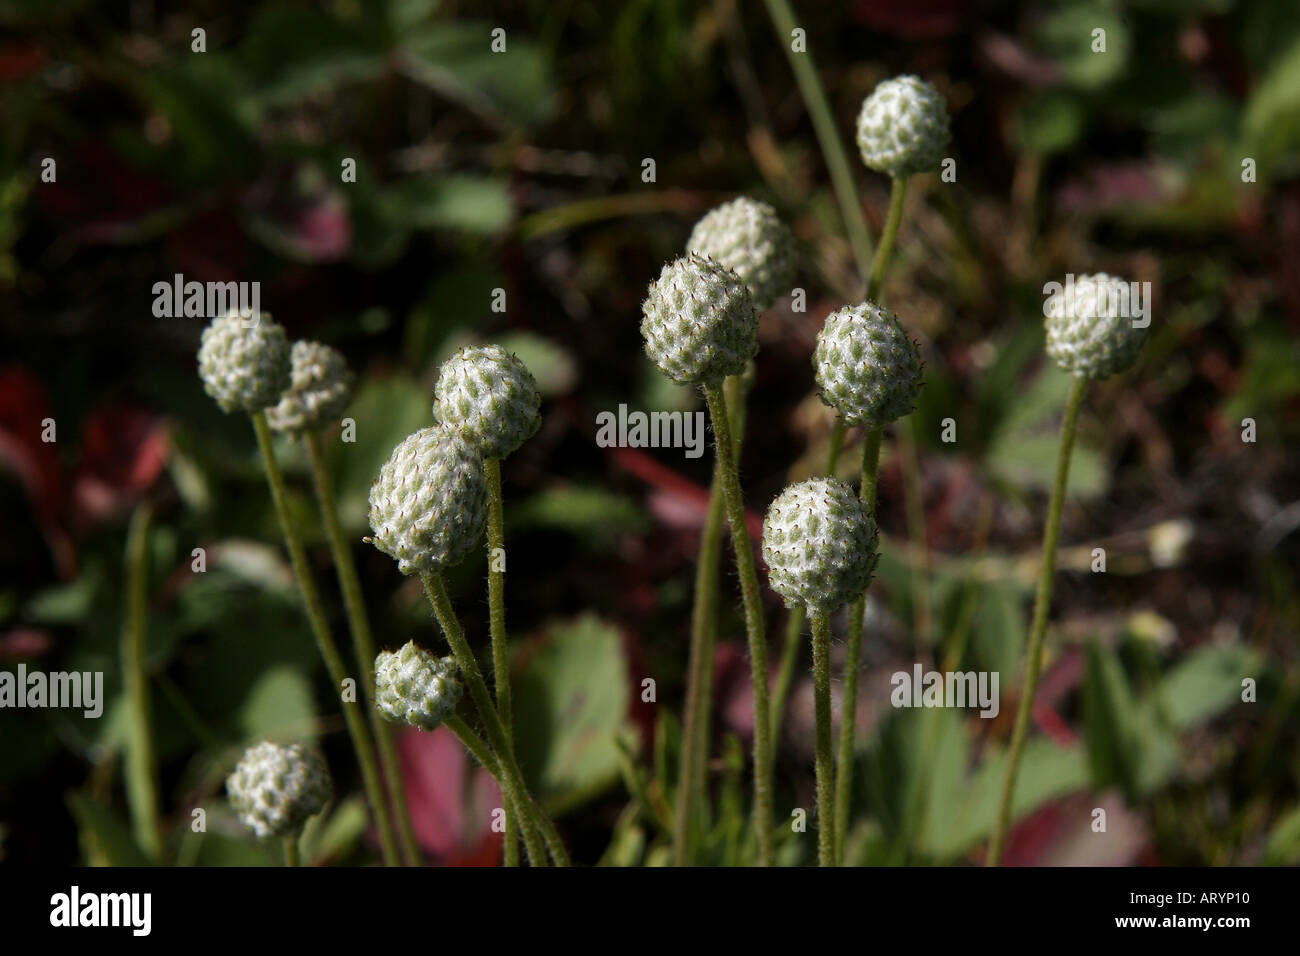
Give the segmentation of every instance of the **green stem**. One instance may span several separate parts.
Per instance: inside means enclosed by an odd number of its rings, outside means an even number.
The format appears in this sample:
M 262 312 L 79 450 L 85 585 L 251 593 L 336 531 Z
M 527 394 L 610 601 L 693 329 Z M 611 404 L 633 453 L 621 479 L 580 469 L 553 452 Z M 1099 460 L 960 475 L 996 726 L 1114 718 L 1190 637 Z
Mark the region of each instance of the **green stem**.
M 1067 400 L 1060 438 L 1056 470 L 1044 532 L 1042 557 L 1027 653 L 1025 677 L 1017 712 L 996 823 L 987 860 L 988 866 L 997 866 L 1001 858 L 1012 811 L 1015 784 L 1041 670 L 1044 642 L 1052 595 L 1054 574 L 1061 519 L 1068 481 L 1070 463 L 1079 414 L 1089 385 L 1089 379 L 1080 377 L 1075 379 Z
M 751 540 L 746 522 L 744 504 L 735 459 L 725 401 L 718 385 L 705 385 L 703 389 L 714 428 L 718 467 L 721 477 L 737 567 L 740 576 L 750 654 L 753 686 L 754 728 L 753 754 L 755 767 L 755 827 L 758 839 L 760 864 L 771 867 L 775 862 L 773 799 L 771 789 L 773 752 L 771 743 L 767 651 L 759 585 Z
M 557 865 L 565 866 L 569 864 L 568 856 L 549 818 L 532 799 L 516 762 L 475 657 L 460 627 L 440 574 L 422 572 L 421 577 L 425 590 L 479 713 L 499 768 L 499 781 L 510 807 L 518 811 L 519 826 L 530 860 L 536 865 L 544 865 L 546 850 L 538 836 L 539 830 Z
M 836 815 L 831 717 L 830 664 L 830 629 L 825 610 L 813 609 L 811 613 L 815 712 L 816 720 L 816 785 L 819 817 L 819 865 L 825 867 L 835 866 L 837 861 Z
M 876 302 L 881 293 L 884 277 L 892 259 L 893 249 L 901 221 L 905 195 L 908 181 L 907 177 L 892 179 L 889 211 L 879 244 L 872 262 L 866 297 L 868 301 Z
M 125 612 L 121 643 L 124 689 L 128 707 L 128 729 L 125 751 L 127 794 L 136 841 L 151 861 L 161 862 L 163 844 L 159 807 L 157 758 L 154 741 L 150 684 L 146 672 L 149 559 L 149 534 L 152 518 L 152 507 L 145 502 L 137 507 L 129 526 L 126 550 L 126 585 Z
M 251 415 L 274 504 L 312 631 L 337 694 L 348 676 L 343 659 L 331 635 L 320 598 L 310 573 L 301 537 L 289 514 L 284 478 L 275 459 L 270 430 L 263 410 Z M 363 783 L 380 838 L 385 865 L 396 865 L 399 861 L 396 843 L 388 813 L 373 746 L 364 722 L 357 713 L 357 708 L 345 702 L 342 707 L 346 725 L 359 761 Z
M 836 773 L 835 820 L 837 850 L 842 851 L 846 843 L 851 803 L 857 694 L 866 604 L 866 592 L 850 606 L 849 631 L 844 668 L 841 723 Z M 874 517 L 876 501 L 878 462 L 883 430 L 876 428 L 867 431 L 862 450 L 862 475 L 860 489 L 860 497 Z
M 299 845 L 299 837 L 297 833 L 283 836 L 284 865 L 287 867 L 298 867 L 301 865 Z
M 495 457 L 484 461 L 489 491 L 489 513 L 487 526 L 489 575 L 488 580 L 491 642 L 497 710 L 508 744 L 513 751 L 513 730 L 508 642 L 505 620 L 504 579 L 504 507 L 502 491 L 500 460 Z M 504 843 L 504 862 L 507 867 L 519 866 L 517 824 L 514 813 L 507 811 L 505 820 Z M 498 556 L 502 570 L 498 571 Z
M 400 763 L 391 728 L 374 707 L 374 667 L 376 652 L 363 595 L 353 555 L 339 521 L 336 500 L 317 432 L 308 432 L 305 437 L 319 507 L 331 549 L 362 679 L 372 731 L 378 746 L 380 764 L 398 830 L 405 861 L 408 865 L 419 865 L 422 859 L 412 824 Z
M 765 0 L 769 15 L 775 27 L 778 41 L 784 49 L 814 128 L 860 272 L 865 275 L 871 255 L 871 241 L 865 217 L 855 188 L 848 157 L 838 133 L 836 121 L 820 82 L 811 52 L 794 52 L 790 36 L 797 25 L 788 0 Z

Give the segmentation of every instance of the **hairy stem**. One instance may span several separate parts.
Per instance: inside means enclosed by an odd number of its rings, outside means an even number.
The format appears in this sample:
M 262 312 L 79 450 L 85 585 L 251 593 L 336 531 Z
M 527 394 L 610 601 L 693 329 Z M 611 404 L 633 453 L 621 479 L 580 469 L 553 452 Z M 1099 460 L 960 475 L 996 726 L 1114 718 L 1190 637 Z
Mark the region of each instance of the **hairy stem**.
M 121 643 L 121 653 L 128 722 L 125 750 L 126 775 L 125 780 L 135 839 L 148 858 L 156 863 L 162 861 L 163 841 L 160 823 L 158 771 L 153 727 L 151 693 L 146 665 L 149 562 L 149 532 L 152 520 L 152 507 L 144 502 L 135 510 L 129 526 L 126 551 L 126 581 L 125 612 Z
M 872 262 L 866 297 L 869 301 L 876 302 L 881 293 L 884 278 L 892 259 L 894 245 L 901 221 L 904 202 L 908 181 L 907 177 L 892 179 L 889 210 L 879 244 Z
M 841 725 L 837 759 L 835 809 L 837 851 L 842 852 L 846 842 L 850 814 L 856 721 L 857 693 L 866 603 L 866 592 L 851 605 L 849 619 L 849 630 L 843 678 Z M 879 455 L 883 432 L 877 428 L 867 431 L 862 450 L 862 475 L 859 495 L 874 519 Z
M 251 415 L 264 463 L 269 487 L 307 615 L 320 653 L 324 661 L 336 694 L 340 692 L 344 681 L 348 676 L 344 661 L 330 632 L 322 604 L 310 571 L 301 537 L 289 514 L 285 482 L 274 456 L 271 433 L 263 410 Z M 341 706 L 346 725 L 359 761 L 364 787 L 379 834 L 384 862 L 391 867 L 399 862 L 396 842 L 389 817 L 372 742 L 355 706 L 344 702 Z
M 770 711 L 766 638 L 760 592 L 752 543 L 746 522 L 744 503 L 738 476 L 725 401 L 718 385 L 705 385 L 704 391 L 714 429 L 718 468 L 721 478 L 737 567 L 740 576 L 751 662 L 755 732 L 753 746 L 755 806 L 755 827 L 758 839 L 760 864 L 771 867 L 775 862 L 775 841 L 773 829 L 772 764 L 773 756 L 770 733 Z
M 362 680 L 370 724 L 378 749 L 382 773 L 395 819 L 405 862 L 409 865 L 419 865 L 422 859 L 414 833 L 399 759 L 391 728 L 374 706 L 374 668 L 376 653 L 369 618 L 352 551 L 340 524 L 334 491 L 325 463 L 319 436 L 316 432 L 308 432 L 305 437 L 318 504 L 331 550 Z
M 489 612 L 494 684 L 496 693 L 497 711 L 509 746 L 513 749 L 513 727 L 510 680 L 510 664 L 505 617 L 504 578 L 504 506 L 502 493 L 500 459 L 491 458 L 484 461 L 489 491 L 489 514 L 487 526 Z M 506 866 L 518 866 L 518 846 L 517 821 L 512 811 L 507 811 L 505 819 L 504 844 L 504 861 Z
M 997 819 L 988 854 L 987 865 L 996 867 L 1000 861 L 1012 812 L 1015 784 L 1041 670 L 1044 642 L 1051 601 L 1059 532 L 1078 418 L 1089 384 L 1089 379 L 1080 377 L 1075 379 L 1067 400 L 1058 449 L 1057 465 L 1044 532 L 1042 556 L 1031 629 L 1028 643 L 1025 672 L 1004 779 Z
M 832 746 L 830 674 L 830 630 L 828 618 L 824 610 L 814 608 L 811 613 L 815 712 L 816 722 L 816 785 L 819 817 L 818 834 L 819 865 L 825 867 L 836 866 L 837 853 L 835 791 Z

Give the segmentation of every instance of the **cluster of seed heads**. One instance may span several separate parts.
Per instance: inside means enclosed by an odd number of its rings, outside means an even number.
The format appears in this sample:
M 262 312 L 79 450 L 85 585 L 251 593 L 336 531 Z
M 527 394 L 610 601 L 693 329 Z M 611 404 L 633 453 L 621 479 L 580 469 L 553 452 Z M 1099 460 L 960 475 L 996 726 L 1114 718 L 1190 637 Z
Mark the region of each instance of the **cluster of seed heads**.
M 275 405 L 291 383 L 291 362 L 289 341 L 283 327 L 273 321 L 267 312 L 248 318 L 234 310 L 214 319 L 203 331 L 198 355 L 199 372 L 206 391 L 224 412 L 242 411 L 252 414 Z
M 1134 326 L 1131 304 L 1128 300 L 1128 282 L 1104 273 L 1081 276 L 1065 289 L 1050 306 L 1046 321 L 1047 351 L 1060 367 L 1073 375 L 1096 380 L 1105 379 L 1126 369 L 1135 362 L 1146 339 L 1147 328 Z M 1130 308 L 1120 308 L 1120 302 L 1129 304 Z
M 332 782 L 326 765 L 318 755 L 297 744 L 282 746 L 265 741 L 246 750 L 234 771 L 227 779 L 226 786 L 231 804 L 242 822 L 259 839 L 296 835 L 310 817 L 319 813 L 332 797 Z
M 392 721 L 403 722 L 427 731 L 435 730 L 455 708 L 461 693 L 457 665 L 453 657 L 440 658 L 408 641 L 398 652 L 382 651 L 375 660 L 375 703 L 382 715 Z
M 272 428 L 297 435 L 318 430 L 338 420 L 351 402 L 354 378 L 342 354 L 327 345 L 310 341 L 296 341 L 291 350 L 291 383 L 276 405 L 267 410 L 267 421 Z
M 911 413 L 922 384 L 922 361 L 916 344 L 909 338 L 898 319 L 891 313 L 869 301 L 856 306 L 844 308 L 830 314 L 818 336 L 814 356 L 815 378 L 824 403 L 837 409 L 847 424 L 877 429 Z
M 706 256 L 723 267 L 734 271 L 749 287 L 756 308 L 761 311 L 770 308 L 777 299 L 789 292 L 796 268 L 796 248 L 794 236 L 771 205 L 746 197 L 741 197 L 713 209 L 696 224 L 687 243 L 687 251 Z
M 941 163 L 950 138 L 950 123 L 944 98 L 931 84 L 914 76 L 904 75 L 881 82 L 864 101 L 857 122 L 857 140 L 864 163 L 870 168 L 886 173 L 895 179 L 935 171 Z

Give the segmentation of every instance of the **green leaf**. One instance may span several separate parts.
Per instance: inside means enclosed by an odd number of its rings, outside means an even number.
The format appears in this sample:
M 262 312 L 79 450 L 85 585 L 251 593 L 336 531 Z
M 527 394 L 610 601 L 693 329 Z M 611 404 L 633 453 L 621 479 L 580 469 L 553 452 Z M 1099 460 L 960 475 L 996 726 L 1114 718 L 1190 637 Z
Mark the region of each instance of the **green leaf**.
M 619 780 L 619 757 L 616 740 L 627 721 L 629 679 L 618 630 L 590 613 L 569 622 L 553 625 L 516 679 L 515 714 L 519 760 L 531 782 L 557 814 L 584 801 Z
M 1300 167 L 1300 41 L 1297 41 L 1271 65 L 1267 73 L 1256 82 L 1245 107 L 1242 129 L 1241 155 L 1256 159 L 1258 180 L 1263 183 L 1293 175 Z
M 318 815 L 309 820 L 302 835 L 301 850 L 303 859 L 318 863 L 326 863 L 346 857 L 359 843 L 369 826 L 369 814 L 363 798 L 360 794 L 354 794 L 338 804 L 327 818 Z
M 438 178 L 428 176 L 407 180 L 384 191 L 383 200 L 388 218 L 403 227 L 411 229 L 458 230 L 481 235 L 499 234 L 510 222 L 513 210 L 506 181 L 502 178 L 468 175 L 448 175 Z
M 1277 822 L 1269 835 L 1261 861 L 1263 865 L 1288 866 L 1300 863 L 1300 807 L 1296 807 Z
M 1086 665 L 1083 686 L 1083 704 L 1085 739 L 1095 785 L 1099 790 L 1118 784 L 1131 799 L 1136 793 L 1137 768 L 1140 762 L 1138 720 L 1132 692 L 1125 679 L 1122 668 L 1115 654 L 1095 639 L 1089 639 L 1086 651 Z
M 309 682 L 299 671 L 288 665 L 281 665 L 270 669 L 261 675 L 252 686 L 240 709 L 240 724 L 245 738 L 249 740 L 297 738 L 311 736 L 315 729 L 315 712 Z
M 126 823 L 119 819 L 112 810 L 84 794 L 73 791 L 67 795 L 68 805 L 77 823 L 86 860 L 90 865 L 107 866 L 148 866 L 149 862 L 132 837 Z
M 1131 42 L 1128 28 L 1117 12 L 1099 3 L 1075 3 L 1054 10 L 1045 18 L 1039 31 L 1040 48 L 1059 64 L 1067 80 L 1075 86 L 1086 89 L 1100 88 L 1117 79 L 1126 68 Z M 1105 52 L 1094 51 L 1094 30 L 1104 30 Z
M 530 332 L 511 332 L 496 338 L 496 343 L 516 355 L 528 368 L 537 380 L 539 392 L 545 397 L 550 397 L 570 391 L 578 378 L 578 367 L 570 351 L 552 340 Z
M 1245 648 L 1236 646 L 1203 646 L 1192 652 L 1172 669 L 1161 682 L 1158 689 L 1163 713 L 1177 729 L 1186 730 L 1202 724 L 1240 701 L 1243 677 L 1256 677 L 1261 663 L 1259 656 Z
M 633 531 L 647 527 L 648 521 L 643 510 L 635 500 L 625 495 L 594 487 L 562 486 L 538 492 L 510 507 L 507 521 L 512 532 L 536 527 L 557 529 L 581 536 L 597 535 L 603 537 L 625 531 Z

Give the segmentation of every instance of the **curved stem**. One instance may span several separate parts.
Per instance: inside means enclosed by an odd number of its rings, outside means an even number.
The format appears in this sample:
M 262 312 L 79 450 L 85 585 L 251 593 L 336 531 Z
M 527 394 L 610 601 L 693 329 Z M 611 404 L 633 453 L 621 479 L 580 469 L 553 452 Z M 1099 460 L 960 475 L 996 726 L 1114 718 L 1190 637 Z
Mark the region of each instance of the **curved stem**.
M 488 563 L 489 567 L 488 580 L 491 642 L 497 709 L 507 743 L 513 750 L 513 732 L 508 642 L 505 621 L 504 584 L 504 506 L 502 493 L 500 459 L 490 458 L 484 462 L 489 492 L 489 513 L 487 527 Z M 517 866 L 519 862 L 517 823 L 514 812 L 507 811 L 505 819 L 504 844 L 504 864 L 509 867 Z
M 815 609 L 811 612 L 815 711 L 816 721 L 816 784 L 819 818 L 819 865 L 824 867 L 835 866 L 837 857 L 835 790 L 832 756 L 831 700 L 830 685 L 830 629 L 826 611 Z
M 528 854 L 534 865 L 544 865 L 545 850 L 538 836 L 540 830 L 557 865 L 568 866 L 569 860 L 549 818 L 531 798 L 507 740 L 476 659 L 460 627 L 440 574 L 422 572 L 421 577 L 425 590 L 479 713 L 498 764 L 502 788 L 507 800 L 518 811 L 520 829 Z
M 855 188 L 847 153 L 839 136 L 835 119 L 819 79 L 811 52 L 794 52 L 790 35 L 797 25 L 787 0 L 765 0 L 769 15 L 776 29 L 777 38 L 785 52 L 809 114 L 825 162 L 860 273 L 865 275 L 871 255 L 871 241 L 864 213 Z
M 892 259 L 893 249 L 900 224 L 908 180 L 907 177 L 892 179 L 889 209 L 885 225 L 872 263 L 866 298 L 874 303 L 880 296 L 884 278 Z
M 318 648 L 337 694 L 348 676 L 343 660 L 331 635 L 320 598 L 310 573 L 301 537 L 289 514 L 284 480 L 274 456 L 271 436 L 264 412 L 260 411 L 251 415 L 265 467 L 269 487 L 304 605 Z M 341 706 L 346 725 L 359 761 L 363 783 L 380 838 L 385 865 L 396 865 L 398 861 L 397 849 L 386 805 L 372 743 L 355 706 L 344 702 Z
M 849 631 L 844 669 L 841 714 L 841 724 L 836 771 L 835 820 L 837 851 L 842 852 L 846 842 L 851 804 L 857 693 L 866 603 L 866 592 L 850 606 Z M 860 497 L 874 517 L 876 496 L 878 463 L 882 437 L 881 428 L 867 430 L 862 451 L 862 476 L 860 488 Z
M 759 586 L 751 539 L 748 530 L 725 402 L 717 384 L 703 387 L 714 429 L 718 468 L 721 478 L 737 567 L 740 576 L 751 662 L 755 732 L 753 742 L 755 806 L 755 827 L 758 839 L 760 864 L 767 866 L 775 864 L 774 816 L 771 783 L 772 748 L 770 733 L 770 711 L 766 641 Z
M 1059 532 L 1078 418 L 1089 383 L 1088 378 L 1075 378 L 1067 401 L 1058 450 L 1057 464 L 1043 539 L 1043 550 L 1026 661 L 1026 673 L 1017 712 L 996 823 L 986 864 L 995 867 L 1000 861 L 1011 816 L 1016 779 L 1041 670 L 1045 633 L 1050 609 Z
M 284 865 L 287 867 L 298 867 L 301 865 L 298 833 L 283 836 Z
M 143 502 L 133 513 L 128 532 L 126 551 L 126 593 L 124 623 L 121 642 L 121 654 L 128 721 L 125 750 L 126 775 L 125 780 L 135 839 L 150 861 L 159 862 L 162 856 L 163 844 L 159 807 L 157 758 L 154 740 L 150 684 L 146 669 L 149 560 L 149 534 L 152 518 L 152 507 Z
M 400 763 L 391 728 L 374 707 L 374 667 L 376 652 L 363 595 L 353 555 L 339 521 L 335 496 L 317 432 L 308 432 L 305 437 L 318 504 L 330 546 L 362 680 L 371 729 L 378 746 L 381 768 L 407 865 L 420 865 L 422 858 L 414 833 Z

